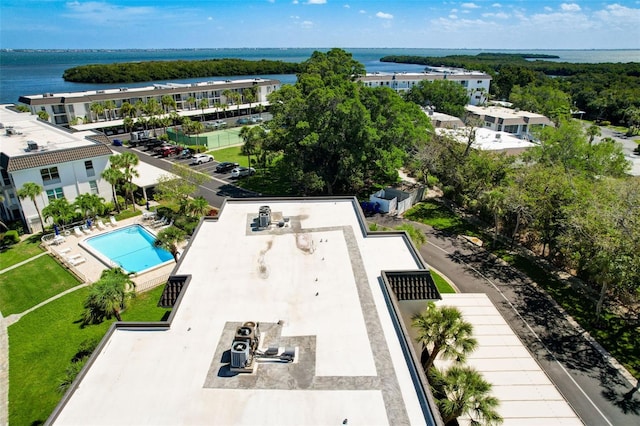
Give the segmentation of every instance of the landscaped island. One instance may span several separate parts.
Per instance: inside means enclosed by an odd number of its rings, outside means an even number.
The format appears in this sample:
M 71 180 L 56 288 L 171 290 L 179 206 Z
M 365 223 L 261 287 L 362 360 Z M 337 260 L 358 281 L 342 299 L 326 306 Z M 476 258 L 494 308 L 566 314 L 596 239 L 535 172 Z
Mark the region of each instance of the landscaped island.
M 120 83 L 130 83 L 174 79 L 200 78 L 222 76 L 251 75 L 278 74 L 294 74 L 300 71 L 300 64 L 288 62 L 267 60 L 251 61 L 231 58 L 233 59 L 217 59 L 190 61 L 181 60 L 177 61 L 157 61 L 83 65 L 67 69 L 63 74 L 63 79 L 70 82 L 107 84 Z

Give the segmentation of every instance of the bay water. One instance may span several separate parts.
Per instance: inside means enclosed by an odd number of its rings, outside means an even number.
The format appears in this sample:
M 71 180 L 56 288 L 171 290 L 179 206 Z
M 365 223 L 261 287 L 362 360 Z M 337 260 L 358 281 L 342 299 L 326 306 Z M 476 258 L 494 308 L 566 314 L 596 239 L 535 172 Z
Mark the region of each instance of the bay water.
M 156 49 L 106 50 L 22 50 L 0 49 L 0 103 L 17 103 L 19 96 L 47 93 L 65 93 L 108 88 L 149 86 L 153 82 L 101 85 L 65 82 L 62 78 L 64 70 L 75 66 L 91 64 L 148 61 L 199 60 L 221 58 L 237 58 L 249 60 L 278 60 L 290 62 L 301 62 L 307 60 L 315 50 L 326 52 L 329 48 L 288 48 L 254 49 L 248 48 L 230 49 Z M 345 48 L 353 55 L 354 59 L 362 63 L 368 72 L 418 72 L 424 70 L 424 66 L 379 62 L 380 58 L 390 55 L 406 55 L 439 57 L 451 55 L 475 55 L 482 52 L 513 53 L 530 53 L 554 55 L 559 56 L 553 61 L 579 63 L 630 62 L 640 62 L 640 50 L 509 50 L 385 48 Z M 170 82 L 189 83 L 199 81 L 233 79 L 257 76 L 222 76 L 218 77 L 176 80 Z M 279 79 L 284 84 L 295 83 L 295 75 L 264 75 L 260 77 Z

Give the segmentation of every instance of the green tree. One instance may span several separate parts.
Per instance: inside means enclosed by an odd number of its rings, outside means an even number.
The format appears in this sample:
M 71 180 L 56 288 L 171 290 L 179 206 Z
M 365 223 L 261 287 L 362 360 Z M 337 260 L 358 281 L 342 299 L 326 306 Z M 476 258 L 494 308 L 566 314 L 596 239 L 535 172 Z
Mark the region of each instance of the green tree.
M 90 110 L 94 115 L 95 113 L 95 121 L 99 121 L 100 115 L 104 114 L 105 108 L 104 109 L 104 104 L 100 102 L 95 102 L 90 105 Z
M 463 117 L 465 113 L 464 107 L 469 103 L 469 96 L 466 89 L 462 85 L 457 82 L 449 80 L 436 80 L 432 81 L 424 80 L 411 87 L 411 88 L 405 95 L 405 99 L 424 107 L 435 107 L 437 111 L 457 117 Z
M 50 116 L 46 111 L 38 111 L 37 115 L 40 120 L 47 121 L 49 120 Z
M 395 227 L 395 229 L 407 232 L 414 245 L 419 248 L 426 243 L 427 239 L 425 233 L 418 228 L 406 222 L 405 224 Z
M 209 102 L 208 99 L 204 98 L 203 98 L 199 101 L 198 105 L 201 110 L 201 120 L 204 121 L 205 119 L 205 108 L 206 110 L 209 106 Z
M 74 201 L 73 205 L 76 210 L 80 211 L 84 218 L 87 219 L 103 213 L 105 208 L 104 205 L 104 199 L 95 194 L 85 193 L 78 195 Z
M 251 86 L 253 87 L 243 89 L 242 94 L 242 96 L 245 102 L 249 104 L 249 114 L 253 113 L 252 112 L 252 103 L 256 101 L 256 95 L 257 87 L 255 86 Z
M 207 180 L 208 176 L 197 172 L 191 169 L 175 163 L 172 167 L 172 176 L 164 175 L 159 178 L 156 187 L 155 198 L 159 200 L 165 200 L 175 202 L 179 205 L 181 213 L 186 213 L 189 203 L 189 197 L 196 192 L 199 186 Z
M 197 101 L 195 97 L 191 96 L 189 96 L 186 100 L 188 107 L 189 110 L 196 105 L 196 101 Z
M 112 195 L 116 209 L 120 213 L 120 207 L 117 199 L 116 186 L 119 183 L 124 180 L 124 176 L 122 172 L 117 166 L 118 160 L 116 155 L 110 157 L 111 166 L 103 171 L 101 175 L 111 186 L 112 190 Z M 115 159 L 116 164 L 112 163 Z
M 123 102 L 120 108 L 120 116 L 123 118 L 129 118 L 131 119 L 135 114 L 135 107 L 128 102 Z
M 73 205 L 68 202 L 66 198 L 58 198 L 50 201 L 48 205 L 43 208 L 42 213 L 45 219 L 52 219 L 53 223 L 60 225 L 64 225 L 72 221 L 75 215 L 75 209 Z
M 107 120 L 111 120 L 115 119 L 115 114 L 116 104 L 114 100 L 108 100 L 104 101 L 105 117 Z
M 473 326 L 464 320 L 459 310 L 454 307 L 445 306 L 439 307 L 433 302 L 428 302 L 426 310 L 412 318 L 412 325 L 417 331 L 417 342 L 421 343 L 423 349 L 422 358 L 424 372 L 428 372 L 433 365 L 435 359 L 441 352 L 444 359 L 451 359 L 457 362 L 464 362 L 466 356 L 476 348 L 477 342 L 472 336 Z
M 262 146 L 262 141 L 266 138 L 267 134 L 264 128 L 260 126 L 244 126 L 240 131 L 239 136 L 245 142 L 241 148 L 241 153 L 247 156 L 249 167 L 251 164 L 251 155 L 255 155 L 261 150 Z
M 512 102 L 514 107 L 544 115 L 548 117 L 557 124 L 561 121 L 569 119 L 572 105 L 570 95 L 555 87 L 549 84 L 541 85 L 530 84 L 524 87 L 517 85 L 513 87 L 509 100 Z
M 18 190 L 17 194 L 20 199 L 24 199 L 28 198 L 32 201 L 37 212 L 38 216 L 41 226 L 43 233 L 45 228 L 41 213 L 36 201 L 36 197 L 43 193 L 43 187 L 33 182 L 27 182 Z
M 131 132 L 133 129 L 134 124 L 134 120 L 131 117 L 127 116 L 123 119 L 123 125 L 126 132 Z
M 157 235 L 157 237 L 154 243 L 155 247 L 161 247 L 170 252 L 173 256 L 175 261 L 178 262 L 178 244 L 186 238 L 186 233 L 181 229 L 174 226 L 170 226 L 160 231 Z
M 87 298 L 84 303 L 84 309 L 83 322 L 85 325 L 92 324 L 96 324 L 110 318 L 115 317 L 118 321 L 122 321 L 121 312 L 127 308 L 131 299 L 135 297 L 135 284 L 123 270 L 119 268 L 114 268 L 103 271 L 100 279 L 91 286 Z
M 627 136 L 631 136 L 640 134 L 640 106 L 631 106 L 633 107 L 626 108 L 623 113 L 623 118 L 629 129 L 628 128 Z
M 110 156 L 111 165 L 117 169 L 122 173 L 123 186 L 132 204 L 132 209 L 135 209 L 134 191 L 136 186 L 133 182 L 133 178 L 139 176 L 138 172 L 135 168 L 139 163 L 139 159 L 136 154 L 129 152 L 125 152 L 119 155 Z
M 586 129 L 586 133 L 589 139 L 588 141 L 590 146 L 591 145 L 592 145 L 595 138 L 601 136 L 601 130 L 599 126 L 595 125 L 591 125 Z
M 354 81 L 354 76 L 363 66 L 352 59 L 350 55 L 338 48 L 326 53 L 316 52 L 303 65 L 304 72 L 299 75 L 295 85 L 288 85 L 273 93 L 269 97 L 273 119 L 270 123 L 268 137 L 263 148 L 271 153 L 282 153 L 281 164 L 288 171 L 294 193 L 306 195 L 315 193 L 336 194 L 352 194 L 366 191 L 375 184 L 382 185 L 396 182 L 398 178 L 397 169 L 408 159 L 410 150 L 428 139 L 429 121 L 416 105 L 405 102 L 393 90 L 386 88 L 367 88 Z
M 439 410 L 445 425 L 457 424 L 454 420 L 463 415 L 471 417 L 471 424 L 478 425 L 498 425 L 502 423 L 503 419 L 496 410 L 499 405 L 498 399 L 490 395 L 492 385 L 483 379 L 480 373 L 471 367 L 454 365 L 444 372 L 434 369 L 430 370 L 429 378 Z
M 161 104 L 165 113 L 169 113 L 171 110 L 175 110 L 177 106 L 176 102 L 172 96 L 170 95 L 163 95 L 161 98 Z
M 480 198 L 481 204 L 491 212 L 494 220 L 494 247 L 495 247 L 498 237 L 500 231 L 499 227 L 501 218 L 506 208 L 506 194 L 502 188 L 494 188 L 483 193 Z
M 209 212 L 210 208 L 208 201 L 202 196 L 198 196 L 189 200 L 187 208 L 187 212 L 194 217 L 198 217 L 203 216 Z

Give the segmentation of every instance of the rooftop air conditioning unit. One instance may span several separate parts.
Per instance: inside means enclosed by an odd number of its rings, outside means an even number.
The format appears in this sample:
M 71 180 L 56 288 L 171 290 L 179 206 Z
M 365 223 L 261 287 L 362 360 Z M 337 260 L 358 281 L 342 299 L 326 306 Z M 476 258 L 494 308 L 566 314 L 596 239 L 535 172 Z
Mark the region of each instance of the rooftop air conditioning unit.
M 236 329 L 236 333 L 234 341 L 245 341 L 251 343 L 255 338 L 255 323 L 251 322 L 246 322 L 241 326 Z
M 38 149 L 38 145 L 36 142 L 32 141 L 28 141 L 27 144 L 29 152 L 30 151 L 37 151 Z
M 501 139 L 501 134 L 499 133 L 498 132 L 495 136 L 496 139 Z
M 123 87 L 119 88 L 120 93 L 121 92 L 125 92 L 128 91 L 128 88 L 126 87 Z
M 234 341 L 231 348 L 231 368 L 242 368 L 246 367 L 249 361 L 249 357 L 250 343 L 243 341 Z
M 17 133 L 14 128 L 9 126 L 5 130 L 7 136 L 11 136 L 17 134 Z

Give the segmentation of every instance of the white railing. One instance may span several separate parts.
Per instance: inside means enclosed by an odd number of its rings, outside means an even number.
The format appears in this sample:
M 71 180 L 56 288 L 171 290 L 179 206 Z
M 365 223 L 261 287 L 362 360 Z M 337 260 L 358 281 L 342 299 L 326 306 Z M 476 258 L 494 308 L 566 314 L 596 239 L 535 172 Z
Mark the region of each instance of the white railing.
M 141 293 L 147 291 L 167 282 L 170 274 L 165 274 L 163 275 L 144 282 L 136 284 L 136 292 Z

